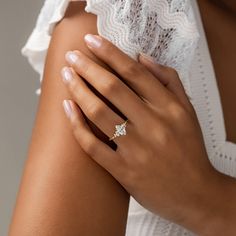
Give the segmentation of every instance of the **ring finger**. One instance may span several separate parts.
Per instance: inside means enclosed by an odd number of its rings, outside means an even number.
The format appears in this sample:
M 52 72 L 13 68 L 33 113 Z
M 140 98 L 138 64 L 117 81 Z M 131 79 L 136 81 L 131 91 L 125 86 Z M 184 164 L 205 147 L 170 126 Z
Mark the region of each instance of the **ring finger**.
M 69 52 L 66 54 L 66 58 L 75 71 L 80 75 L 89 83 L 101 94 L 106 98 L 130 120 L 135 123 L 140 123 L 140 117 L 145 117 L 146 113 L 146 107 L 144 103 L 139 96 L 117 77 L 115 75 L 96 63 L 83 53 L 79 51 L 75 51 L 73 52 Z M 139 116 L 136 115 L 138 110 Z
M 112 137 L 114 133 L 114 129 L 115 125 L 124 123 L 126 121 L 122 118 L 109 107 L 99 98 L 91 91 L 79 75 L 76 74 L 73 69 L 65 66 L 62 70 L 63 81 L 67 84 L 70 91 L 75 101 L 80 107 L 88 118 L 104 133 L 109 137 Z M 123 143 L 124 138 L 121 139 L 117 138 L 113 140 L 117 144 Z M 132 124 L 129 122 L 129 129 L 131 128 Z M 127 140 L 125 142 L 127 145 Z M 130 129 L 128 132 L 130 133 Z

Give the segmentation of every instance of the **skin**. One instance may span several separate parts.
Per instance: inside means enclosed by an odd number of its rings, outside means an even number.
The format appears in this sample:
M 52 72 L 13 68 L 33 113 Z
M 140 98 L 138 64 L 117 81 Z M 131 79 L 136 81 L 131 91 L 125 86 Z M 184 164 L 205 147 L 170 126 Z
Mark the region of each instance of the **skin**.
M 86 13 L 80 10 L 84 5 L 76 4 L 70 7 L 64 19 L 56 26 L 49 49 L 39 105 L 25 169 L 10 230 L 8 235 L 124 235 L 127 214 L 128 196 L 126 189 L 133 193 L 140 202 L 151 210 L 160 212 L 163 216 L 181 224 L 203 235 L 233 235 L 235 231 L 234 225 L 235 217 L 234 201 L 236 196 L 234 179 L 217 172 L 209 166 L 201 139 L 201 134 L 197 131 L 199 140 L 187 140 L 187 142 L 194 142 L 197 147 L 196 153 L 203 152 L 195 160 L 193 155 L 191 159 L 198 165 L 193 167 L 191 161 L 186 163 L 192 167 L 191 171 L 186 170 L 193 187 L 197 186 L 200 193 L 206 192 L 208 194 L 199 194 L 197 199 L 189 196 L 196 196 L 196 190 L 183 181 L 181 187 L 186 191 L 188 198 L 179 199 L 181 204 L 181 211 L 177 209 L 176 203 L 178 194 L 176 187 L 171 188 L 172 194 L 167 194 L 167 188 L 162 188 L 159 180 L 158 195 L 158 203 L 150 191 L 138 191 L 150 182 L 144 171 L 140 173 L 135 171 L 135 167 L 145 165 L 145 169 L 152 170 L 153 166 L 148 165 L 149 155 L 142 156 L 136 155 L 130 155 L 129 169 L 125 169 L 123 178 L 130 181 L 121 180 L 121 185 L 110 175 L 108 170 L 102 168 L 95 162 L 103 157 L 104 162 L 110 159 L 105 155 L 97 156 L 88 154 L 85 150 L 92 153 L 96 151 L 90 144 L 83 149 L 78 145 L 84 137 L 73 136 L 74 131 L 79 134 L 76 124 L 72 130 L 62 110 L 61 103 L 63 99 L 73 99 L 72 91 L 67 90 L 59 79 L 61 68 L 65 65 L 64 54 L 69 50 L 78 49 L 104 68 L 114 71 L 109 68 L 89 50 L 85 46 L 83 39 L 85 33 L 97 33 L 95 16 Z M 172 76 L 157 77 L 175 97 L 187 103 L 186 97 L 181 91 L 181 85 L 169 82 L 179 80 L 176 75 L 169 81 Z M 170 158 L 161 158 L 167 162 L 161 162 L 163 178 L 170 184 L 177 183 L 179 176 L 165 176 L 170 170 L 167 166 L 171 167 L 173 171 L 178 171 L 177 166 L 170 162 Z M 93 123 L 87 120 L 94 133 L 110 146 L 111 150 L 115 150 L 115 143 L 108 142 L 107 137 L 94 127 Z M 80 119 L 82 128 L 86 127 L 82 121 L 87 116 L 82 116 L 76 104 L 72 102 L 72 107 Z M 108 103 L 109 107 L 124 119 L 126 118 L 106 100 L 101 97 L 100 98 Z M 155 74 L 155 68 L 148 63 L 141 61 L 146 68 Z M 227 9 L 232 9 L 233 0 L 224 2 Z M 198 127 L 189 122 L 190 131 L 193 132 Z M 177 153 L 175 161 L 181 161 L 181 152 Z M 165 209 L 161 208 L 163 202 L 169 206 Z M 224 208 L 216 208 L 224 202 Z M 218 62 L 227 65 L 227 60 Z M 108 128 L 114 127 L 113 124 L 107 124 Z M 219 51 L 219 44 L 213 49 Z M 65 37 L 71 33 L 75 37 Z M 126 136 L 115 139 L 121 141 Z M 139 187 L 135 184 L 141 179 Z M 114 130 L 109 130 L 111 136 Z M 97 113 L 94 106 L 95 118 Z M 214 40 L 214 31 L 211 36 Z M 207 180 L 213 181 L 203 181 L 203 177 Z M 158 175 L 153 175 L 160 180 Z M 183 215 L 179 214 L 183 209 Z M 136 162 L 132 165 L 131 160 Z M 113 173 L 114 178 L 118 175 Z M 92 160 L 90 157 L 97 158 Z
M 206 2 L 217 5 L 224 10 L 229 11 L 226 13 L 230 13 L 229 12 L 233 14 L 235 14 L 236 12 L 236 2 L 233 0 L 207 0 L 209 1 L 204 1 Z M 198 0 L 198 2 L 202 2 L 203 4 L 203 0 Z
M 235 91 L 236 85 L 235 75 L 236 47 L 236 1 L 232 0 L 217 0 L 213 1 L 198 0 L 199 5 L 204 27 L 205 29 L 209 47 L 219 88 L 225 121 L 225 124 L 227 136 L 227 140 L 231 141 L 236 143 L 236 112 L 235 105 L 236 95 Z
M 123 81 L 116 76 L 100 66 L 80 51 L 67 52 L 66 57 L 67 61 L 71 67 L 65 67 L 62 71 L 62 78 L 74 99 L 65 102 L 65 110 L 73 129 L 74 134 L 79 144 L 89 156 L 114 176 L 139 203 L 149 210 L 183 226 L 200 235 L 231 235 L 235 232 L 236 208 L 233 203 L 236 196 L 236 180 L 219 172 L 210 164 L 205 147 L 201 131 L 196 114 L 184 90 L 177 73 L 174 69 L 153 63 L 150 58 L 140 57 L 140 63 L 135 61 L 106 39 L 96 35 L 86 35 L 85 40 L 90 50 L 118 73 Z M 84 80 L 90 84 L 101 94 L 119 109 L 128 118 L 128 136 L 118 137 L 114 140 L 118 147 L 115 151 L 105 144 L 95 136 L 85 121 L 83 114 L 94 123 L 110 138 L 113 133 L 113 127 L 124 122 L 122 118 L 108 107 L 102 100 L 89 90 Z M 228 204 L 221 205 L 223 197 Z M 142 135 L 148 131 L 148 135 Z
M 97 33 L 96 26 L 96 16 L 84 12 L 84 3 L 74 3 L 69 5 L 65 18 L 58 24 L 54 30 L 47 57 L 41 94 L 27 158 L 14 212 L 9 232 L 9 236 L 49 236 L 53 235 L 62 236 L 71 236 L 112 235 L 119 236 L 124 235 L 127 217 L 129 195 L 124 189 L 111 175 L 92 160 L 87 155 L 78 144 L 74 137 L 61 105 L 62 101 L 66 98 L 70 99 L 71 96 L 60 79 L 60 70 L 66 63 L 64 55 L 67 51 L 77 47 L 101 65 L 105 65 L 93 55 L 87 48 L 83 40 L 83 36 L 89 32 Z M 99 137 L 105 141 L 104 136 L 92 125 L 94 131 Z M 73 35 L 73 37 L 67 37 L 67 35 Z M 87 22 L 86 26 L 83 22 Z

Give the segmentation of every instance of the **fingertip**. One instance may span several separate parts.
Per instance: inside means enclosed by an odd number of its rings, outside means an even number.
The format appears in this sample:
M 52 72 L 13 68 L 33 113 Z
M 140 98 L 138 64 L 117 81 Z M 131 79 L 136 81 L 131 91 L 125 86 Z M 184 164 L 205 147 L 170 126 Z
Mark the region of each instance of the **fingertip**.
M 138 59 L 140 62 L 145 61 L 143 62 L 148 62 L 154 64 L 156 64 L 156 62 L 154 58 L 146 54 L 141 52 L 142 53 L 139 53 Z
M 65 56 L 65 60 L 68 61 L 69 54 L 73 52 L 70 50 L 64 53 L 66 54 L 63 56 Z
M 103 38 L 98 35 L 90 34 L 86 34 L 84 37 L 84 42 L 85 40 L 86 44 L 92 48 L 99 48 L 101 47 L 103 42 Z

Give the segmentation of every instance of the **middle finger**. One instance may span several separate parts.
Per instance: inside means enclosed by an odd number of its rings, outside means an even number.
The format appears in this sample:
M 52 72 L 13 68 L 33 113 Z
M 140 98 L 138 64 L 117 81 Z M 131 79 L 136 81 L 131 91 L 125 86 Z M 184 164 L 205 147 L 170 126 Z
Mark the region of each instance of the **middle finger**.
M 112 137 L 114 133 L 114 127 L 119 124 L 124 123 L 125 120 L 116 113 L 91 91 L 81 77 L 76 74 L 73 69 L 68 67 L 64 67 L 61 72 L 62 72 L 62 76 L 64 83 L 68 84 L 68 88 L 72 95 L 75 101 L 79 106 L 90 121 L 92 121 L 107 137 Z M 121 139 L 118 138 L 113 140 L 117 145 L 122 144 L 122 146 L 127 145 L 131 141 L 130 137 L 133 136 L 132 128 L 132 124 L 133 123 L 129 122 L 128 133 L 129 131 L 129 140 L 123 138 Z
M 68 52 L 66 55 L 67 60 L 77 73 L 90 83 L 96 90 L 106 98 L 115 106 L 119 109 L 121 113 L 134 123 L 139 123 L 140 117 L 144 117 L 146 109 L 147 109 L 144 103 L 138 95 L 137 95 L 124 83 L 117 77 L 113 74 L 102 67 L 96 63 L 80 51 L 76 51 L 72 52 Z M 137 111 L 139 115 L 137 117 Z

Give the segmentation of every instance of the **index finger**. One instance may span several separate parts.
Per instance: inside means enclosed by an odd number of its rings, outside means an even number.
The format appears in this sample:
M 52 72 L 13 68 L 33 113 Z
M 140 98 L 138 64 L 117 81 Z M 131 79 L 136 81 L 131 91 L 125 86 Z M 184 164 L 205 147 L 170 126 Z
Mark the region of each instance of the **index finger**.
M 137 93 L 152 103 L 153 100 L 157 100 L 155 98 L 157 94 L 160 99 L 164 102 L 167 97 L 166 94 L 165 88 L 156 78 L 150 71 L 148 71 L 146 67 L 132 58 L 113 44 L 108 40 L 98 35 L 87 34 L 84 38 L 86 43 L 89 48 L 96 56 L 102 60 L 121 76 Z

